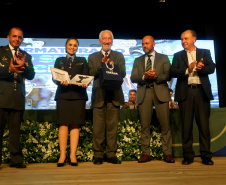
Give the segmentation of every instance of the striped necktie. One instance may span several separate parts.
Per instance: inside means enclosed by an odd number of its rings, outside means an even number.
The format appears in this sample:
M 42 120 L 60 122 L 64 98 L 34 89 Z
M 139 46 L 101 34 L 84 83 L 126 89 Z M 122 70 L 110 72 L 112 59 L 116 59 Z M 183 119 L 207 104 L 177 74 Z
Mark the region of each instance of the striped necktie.
M 146 72 L 150 70 L 152 70 L 152 61 L 150 57 L 153 55 L 148 55 L 147 54 L 148 58 L 146 65 Z M 153 80 L 148 80 L 150 79 L 146 80 L 146 85 L 150 87 L 153 86 Z
M 152 70 L 152 62 L 150 57 L 153 55 L 148 55 L 147 54 L 148 58 L 146 65 L 146 72 L 150 70 Z

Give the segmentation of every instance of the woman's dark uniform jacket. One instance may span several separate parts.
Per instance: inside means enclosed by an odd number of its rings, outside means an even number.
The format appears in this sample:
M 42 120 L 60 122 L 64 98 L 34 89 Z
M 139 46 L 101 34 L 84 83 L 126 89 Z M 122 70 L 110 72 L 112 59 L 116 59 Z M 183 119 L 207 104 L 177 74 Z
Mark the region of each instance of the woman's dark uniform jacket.
M 71 67 L 70 69 L 70 64 L 66 57 L 59 57 L 58 59 L 57 57 L 54 67 L 68 72 L 70 79 L 72 79 L 75 75 L 80 74 L 85 75 L 89 75 L 89 71 L 87 62 L 85 58 L 83 57 L 75 57 L 73 62 L 72 63 Z M 75 99 L 84 100 L 88 100 L 86 89 L 81 87 L 82 86 L 72 85 L 64 86 L 60 85 L 60 82 L 56 82 L 55 80 L 55 82 L 58 86 L 56 93 L 55 98 L 56 101 L 61 99 L 70 100 L 77 100 Z

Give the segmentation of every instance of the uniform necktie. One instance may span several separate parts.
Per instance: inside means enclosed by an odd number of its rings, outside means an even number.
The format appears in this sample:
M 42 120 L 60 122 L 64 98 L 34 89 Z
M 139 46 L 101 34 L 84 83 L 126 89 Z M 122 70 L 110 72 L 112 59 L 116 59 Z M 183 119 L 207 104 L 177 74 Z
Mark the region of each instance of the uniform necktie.
M 15 92 L 17 89 L 17 80 L 16 80 L 18 75 L 15 71 L 13 74 L 14 78 L 13 84 L 14 90 Z M 17 48 L 12 49 L 15 50 L 15 54 L 13 54 L 17 57 L 18 57 L 17 52 Z M 13 55 L 14 60 L 13 62 L 15 66 L 16 65 L 17 65 L 16 61 L 14 56 Z
M 12 49 L 16 52 L 13 54 L 17 57 L 18 57 L 17 52 L 17 48 Z M 15 66 L 17 64 L 14 56 L 13 55 L 14 61 L 13 62 Z
M 72 62 L 72 57 L 69 57 L 68 60 L 71 67 L 73 60 Z
M 15 50 L 15 54 L 17 58 L 18 57 L 17 53 L 17 49 L 13 49 Z

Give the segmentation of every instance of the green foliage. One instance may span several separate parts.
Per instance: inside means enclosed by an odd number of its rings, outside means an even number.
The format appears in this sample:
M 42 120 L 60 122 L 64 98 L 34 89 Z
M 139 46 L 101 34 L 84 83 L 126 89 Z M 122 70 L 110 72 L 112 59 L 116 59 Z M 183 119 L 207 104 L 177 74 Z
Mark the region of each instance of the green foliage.
M 59 146 L 58 134 L 59 128 L 55 123 L 45 122 L 38 122 L 28 120 L 23 122 L 21 126 L 21 146 L 24 159 L 25 163 L 36 163 L 57 162 L 60 155 Z M 141 127 L 139 121 L 135 122 L 128 120 L 123 121 L 125 122 L 119 122 L 118 129 L 118 138 L 117 142 L 118 146 L 117 154 L 116 154 L 119 159 L 123 161 L 130 161 L 137 160 L 140 155 L 140 131 Z M 80 136 L 79 143 L 76 154 L 78 161 L 92 161 L 94 155 L 93 151 L 92 132 L 92 122 L 88 121 L 85 126 L 80 126 Z M 163 157 L 162 147 L 161 140 L 161 135 L 157 127 L 151 126 L 151 134 L 150 147 L 151 157 L 154 159 L 162 159 Z M 9 131 L 7 128 L 4 133 L 3 140 L 3 163 L 9 163 L 9 153 L 8 149 L 9 135 Z M 68 138 L 68 143 L 67 152 L 69 155 L 70 149 L 70 144 Z

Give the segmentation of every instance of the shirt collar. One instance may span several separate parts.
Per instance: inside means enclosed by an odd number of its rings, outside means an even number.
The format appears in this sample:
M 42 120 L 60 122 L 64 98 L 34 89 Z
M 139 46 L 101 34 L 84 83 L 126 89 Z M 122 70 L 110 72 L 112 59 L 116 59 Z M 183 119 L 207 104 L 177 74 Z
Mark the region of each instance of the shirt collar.
M 107 53 L 102 49 L 101 48 L 101 52 L 105 57 L 105 53 Z M 107 56 L 109 56 L 111 52 L 111 51 L 111 49 L 106 52 L 108 53 Z
M 67 54 L 67 58 L 68 60 L 71 56 L 72 60 L 73 61 L 75 57 L 75 55 L 70 56 L 68 55 Z
M 14 50 L 14 51 L 16 50 L 12 47 L 14 46 L 11 46 L 10 42 L 9 45 L 10 50 Z M 19 48 L 16 48 L 17 52 Z
M 153 56 L 151 57 L 155 57 L 155 51 L 154 51 L 150 54 L 148 54 Z M 148 57 L 147 53 L 145 56 L 146 57 Z
M 189 53 L 196 52 L 197 47 L 195 45 L 195 49 L 193 51 L 189 52 L 189 51 L 185 49 L 185 51 Z

